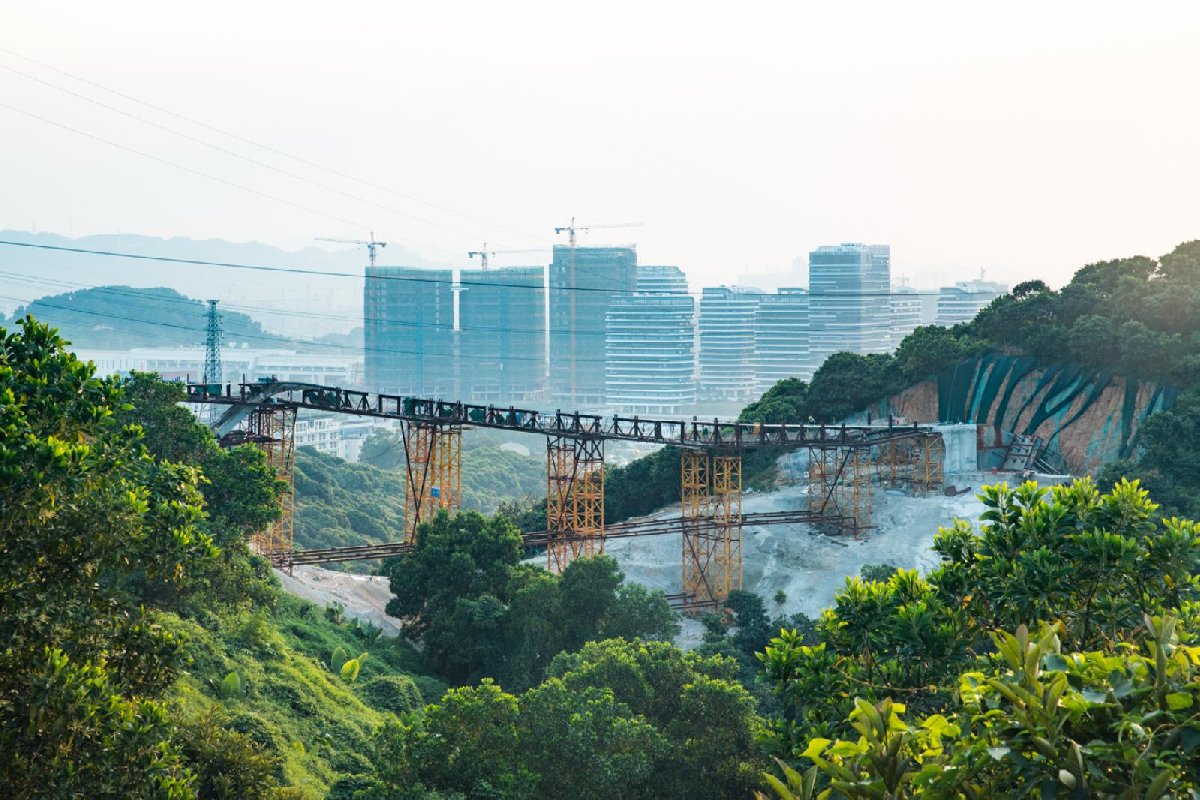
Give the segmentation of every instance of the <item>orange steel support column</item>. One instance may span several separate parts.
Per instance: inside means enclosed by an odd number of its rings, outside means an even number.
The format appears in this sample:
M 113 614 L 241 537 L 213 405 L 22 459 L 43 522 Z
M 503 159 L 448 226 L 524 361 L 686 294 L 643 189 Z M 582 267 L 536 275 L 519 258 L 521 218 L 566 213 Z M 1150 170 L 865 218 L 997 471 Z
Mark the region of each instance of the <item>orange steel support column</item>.
M 450 425 L 440 428 L 437 436 L 436 479 L 433 485 L 436 490 L 436 497 L 431 498 L 433 506 L 446 509 L 452 513 L 458 510 L 461 504 L 462 427 L 457 425 Z
M 286 485 L 280 497 L 281 516 L 264 530 L 254 535 L 251 540 L 251 548 L 256 552 L 266 555 L 279 552 L 290 552 L 294 547 L 294 512 L 295 504 L 294 469 L 296 409 L 282 406 L 265 406 L 252 410 L 247 421 L 248 439 L 256 443 L 265 453 L 267 462 Z
M 836 475 L 838 467 L 838 450 L 834 448 L 822 448 L 810 447 L 808 451 L 808 483 L 809 509 L 813 512 L 834 515 L 838 514 L 837 501 L 833 488 L 836 483 Z
M 712 498 L 713 524 L 717 547 L 713 561 L 715 567 L 712 584 L 717 591 L 714 600 L 724 601 L 731 591 L 742 589 L 742 457 L 738 455 L 714 456 L 712 460 Z
M 402 434 L 406 457 L 405 510 L 403 542 L 414 543 L 417 526 L 431 517 L 438 505 L 437 498 L 433 497 L 432 487 L 438 476 L 437 464 L 439 429 L 436 424 L 406 422 L 402 426 Z
M 849 518 L 849 532 L 856 536 L 862 535 L 872 525 L 872 506 L 873 494 L 871 478 L 872 467 L 869 448 L 854 448 L 845 452 L 836 489 L 840 513 Z
M 710 501 L 710 460 L 706 451 L 682 450 L 681 457 L 682 588 L 684 610 L 695 614 L 715 599 L 715 593 L 711 584 L 711 564 L 714 548 Z
M 604 552 L 604 476 L 602 439 L 553 436 L 547 439 L 547 520 L 550 537 L 547 547 L 547 569 L 560 573 L 574 558 L 590 556 Z
M 944 469 L 945 447 L 942 437 L 938 433 L 919 437 L 916 442 L 917 454 L 912 483 L 914 494 L 926 494 L 932 491 L 941 491 L 944 486 Z

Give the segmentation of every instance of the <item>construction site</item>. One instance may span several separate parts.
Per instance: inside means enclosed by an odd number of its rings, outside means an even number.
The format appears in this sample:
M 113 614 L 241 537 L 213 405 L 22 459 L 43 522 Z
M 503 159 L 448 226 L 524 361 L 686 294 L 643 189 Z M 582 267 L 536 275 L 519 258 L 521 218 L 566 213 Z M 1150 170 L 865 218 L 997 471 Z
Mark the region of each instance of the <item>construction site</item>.
M 474 427 L 495 429 L 544 438 L 547 470 L 545 530 L 525 534 L 525 541 L 551 571 L 561 571 L 572 559 L 610 552 L 631 578 L 665 592 L 675 606 L 692 615 L 719 607 L 732 590 L 748 589 L 770 599 L 782 592 L 779 611 L 814 613 L 830 602 L 834 591 L 866 562 L 921 568 L 937 527 L 959 517 L 974 519 L 982 509 L 971 491 L 987 477 L 978 471 L 980 434 L 974 425 L 916 425 L 893 419 L 875 425 L 765 425 L 706 420 L 645 419 L 482 406 L 446 401 L 367 393 L 313 385 L 258 383 L 236 385 L 189 384 L 187 400 L 201 407 L 224 406 L 220 415 L 208 415 L 223 446 L 250 442 L 260 447 L 286 483 L 292 476 L 296 414 L 310 410 L 394 419 L 400 422 L 405 458 L 405 516 L 402 534 L 387 544 L 296 551 L 293 540 L 294 494 L 285 491 L 281 519 L 253 540 L 254 548 L 287 574 L 299 566 L 392 556 L 412 548 L 417 527 L 441 509 L 453 513 L 462 503 L 462 436 Z M 604 516 L 605 442 L 670 445 L 680 449 L 680 496 L 678 505 L 645 518 L 607 525 Z M 769 493 L 746 493 L 743 483 L 743 453 L 764 448 L 777 458 L 782 486 Z M 1029 450 L 1016 444 L 1013 459 Z

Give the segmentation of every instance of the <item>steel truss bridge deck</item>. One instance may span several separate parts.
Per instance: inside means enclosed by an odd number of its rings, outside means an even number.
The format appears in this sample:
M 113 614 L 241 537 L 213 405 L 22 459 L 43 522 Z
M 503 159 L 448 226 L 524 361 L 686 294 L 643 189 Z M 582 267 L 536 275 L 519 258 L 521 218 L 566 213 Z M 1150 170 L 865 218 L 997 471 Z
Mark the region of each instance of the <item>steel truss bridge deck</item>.
M 187 403 L 232 405 L 216 424 L 220 436 L 250 409 L 266 405 L 284 405 L 291 408 L 338 413 L 437 425 L 460 425 L 563 437 L 627 441 L 687 447 L 748 449 L 766 447 L 826 447 L 833 448 L 864 447 L 924 435 L 936 435 L 928 425 L 870 425 L 762 424 L 707 420 L 651 419 L 558 411 L 550 412 L 364 392 L 309 384 L 275 382 L 214 385 L 187 384 Z
M 282 519 L 250 543 L 279 567 L 395 556 L 413 548 L 420 525 L 442 510 L 453 514 L 461 505 L 461 431 L 477 427 L 544 436 L 547 455 L 547 530 L 525 535 L 526 546 L 545 547 L 547 568 L 559 573 L 574 559 L 604 552 L 606 538 L 681 533 L 681 593 L 672 598 L 690 612 L 716 607 L 742 584 L 742 526 L 793 523 L 821 524 L 822 530 L 856 537 L 871 528 L 871 485 L 904 486 L 921 493 L 941 488 L 945 443 L 930 426 L 896 424 L 890 417 L 885 425 L 753 424 L 713 420 L 660 419 L 557 411 L 553 413 L 359 391 L 302 383 L 270 381 L 256 383 L 187 385 L 187 402 L 228 406 L 212 426 L 223 447 L 252 442 L 264 450 L 286 484 L 293 482 L 294 422 L 300 409 L 398 421 L 405 448 L 405 516 L 402 543 L 295 552 L 291 532 L 291 491 L 285 493 Z M 604 517 L 604 442 L 610 440 L 674 446 L 680 449 L 680 517 L 606 525 Z M 808 450 L 809 511 L 743 514 L 742 456 L 746 449 Z
M 296 566 L 394 557 L 415 550 L 415 545 L 408 542 L 391 542 L 382 544 L 289 551 L 278 551 L 265 554 L 274 567 L 285 569 Z M 758 526 L 782 524 L 826 524 L 836 527 L 843 525 L 846 520 L 839 516 L 805 510 L 792 511 L 749 513 L 742 517 L 743 526 Z M 618 523 L 605 527 L 604 539 L 677 534 L 683 533 L 684 520 L 678 517 Z M 555 535 L 549 530 L 522 534 L 523 546 L 531 548 L 548 546 Z M 846 546 L 834 539 L 840 546 Z

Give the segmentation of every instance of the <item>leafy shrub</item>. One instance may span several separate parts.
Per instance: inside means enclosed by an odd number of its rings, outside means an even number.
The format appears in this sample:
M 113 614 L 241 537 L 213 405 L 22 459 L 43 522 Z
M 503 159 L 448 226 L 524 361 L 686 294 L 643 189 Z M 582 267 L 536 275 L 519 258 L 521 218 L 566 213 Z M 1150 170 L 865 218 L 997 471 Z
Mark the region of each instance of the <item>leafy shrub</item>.
M 420 709 L 426 701 L 413 679 L 407 676 L 378 676 L 363 682 L 356 692 L 363 701 L 375 708 L 400 714 Z

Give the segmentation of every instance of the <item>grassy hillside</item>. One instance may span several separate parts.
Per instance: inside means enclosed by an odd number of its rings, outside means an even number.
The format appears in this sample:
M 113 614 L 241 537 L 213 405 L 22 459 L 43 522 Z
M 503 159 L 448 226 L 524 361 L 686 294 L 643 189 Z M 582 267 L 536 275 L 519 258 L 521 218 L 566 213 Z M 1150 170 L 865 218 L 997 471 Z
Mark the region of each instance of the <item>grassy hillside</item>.
M 377 638 L 374 631 L 331 619 L 331 612 L 280 592 L 274 608 L 243 615 L 215 616 L 201 620 L 167 614 L 160 619 L 165 628 L 188 639 L 191 662 L 173 690 L 171 701 L 181 716 L 194 724 L 210 716 L 220 726 L 248 735 L 261 752 L 279 761 L 275 773 L 282 784 L 299 789 L 300 798 L 325 798 L 327 789 L 343 774 L 361 772 L 371 736 L 394 714 L 412 710 L 439 698 L 445 686 L 429 674 L 419 654 L 400 640 Z M 367 653 L 356 681 L 347 682 L 331 666 L 331 660 L 341 647 L 340 658 Z M 240 689 L 226 688 L 231 674 Z

